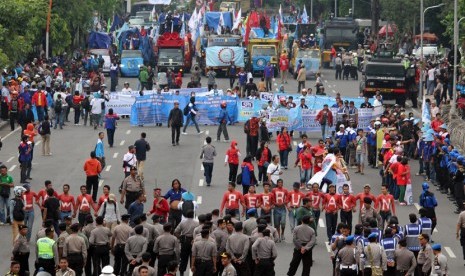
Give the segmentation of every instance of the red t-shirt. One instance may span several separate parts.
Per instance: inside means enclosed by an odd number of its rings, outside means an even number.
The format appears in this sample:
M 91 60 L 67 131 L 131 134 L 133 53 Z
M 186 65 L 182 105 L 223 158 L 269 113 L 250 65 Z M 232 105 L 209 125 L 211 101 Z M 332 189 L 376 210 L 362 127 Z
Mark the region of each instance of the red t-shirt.
M 244 198 L 245 204 L 247 208 L 257 208 L 260 199 L 260 195 L 247 193 L 247 194 L 243 196 Z
M 43 207 L 45 202 L 48 197 L 46 190 L 40 190 L 38 194 L 37 195 L 37 200 L 40 202 L 41 199 L 41 206 Z M 58 198 L 58 194 L 55 190 L 54 193 L 54 197 Z
M 385 195 L 384 194 L 380 194 L 377 199 L 378 203 L 379 206 L 381 211 L 391 211 L 391 207 L 393 215 L 395 213 L 395 209 L 394 198 L 393 196 L 389 194 Z
M 404 186 L 408 184 L 408 180 L 410 179 L 410 168 L 407 163 L 407 165 L 399 164 L 398 167 L 397 172 L 397 176 L 396 180 L 398 186 Z M 405 173 L 407 174 L 403 175 L 401 174 Z
M 71 212 L 72 210 L 72 208 L 75 204 L 74 196 L 70 195 L 71 194 L 66 195 L 64 194 L 60 194 L 58 198 L 60 201 L 60 211 L 67 212 Z
M 356 205 L 356 197 L 351 194 L 346 195 L 342 194 L 343 195 L 340 195 L 340 205 L 342 210 L 346 212 L 351 211 Z
M 392 170 L 393 174 L 393 178 L 396 179 L 397 177 L 398 167 L 401 163 L 399 162 L 395 162 L 397 163 L 394 163 L 390 165 L 390 169 Z
M 260 206 L 263 207 L 270 208 L 274 205 L 275 199 L 274 200 L 274 196 L 271 192 L 266 194 L 264 193 L 263 192 L 260 196 Z
M 321 204 L 323 200 L 324 194 L 320 192 L 314 192 L 312 191 L 308 193 L 307 192 L 306 197 L 311 199 L 312 201 L 312 206 L 313 210 L 319 211 L 320 209 Z
M 93 204 L 94 204 L 93 200 L 91 196 L 87 194 L 83 195 L 82 194 L 78 196 L 76 202 L 76 206 L 80 212 L 85 213 L 89 213 L 92 207 L 93 210 Z
M 36 202 L 38 198 L 36 193 L 31 191 L 23 193 L 23 198 L 25 211 L 29 211 L 33 210 L 33 204 L 35 200 Z
M 340 201 L 340 196 L 336 194 L 330 195 L 332 194 L 325 194 L 323 199 L 323 203 L 325 212 L 332 213 L 337 212 L 337 211 L 339 207 L 338 205 Z
M 288 193 L 287 200 L 289 207 L 300 207 L 302 199 L 306 196 L 302 193 L 303 192 L 293 190 Z
M 108 200 L 109 195 L 106 195 L 104 194 L 100 196 L 98 200 L 98 207 L 100 208 L 103 203 Z
M 243 194 L 236 190 L 232 191 L 233 192 L 228 191 L 224 193 L 220 209 L 223 210 L 224 208 L 229 209 L 239 209 L 239 206 L 242 201 L 243 203 Z
M 288 193 L 287 189 L 277 187 L 272 190 L 272 194 L 274 195 L 275 203 L 276 206 L 281 206 L 287 203 L 287 197 Z
M 164 217 L 165 221 L 167 221 L 168 217 L 169 210 L 170 208 L 167 200 L 163 198 L 160 199 L 160 202 L 159 200 L 155 198 L 153 202 L 153 206 L 151 211 L 150 212 L 151 214 L 155 214 Z M 157 208 L 156 205 L 158 204 L 161 206 Z
M 360 193 L 356 196 L 356 200 L 359 200 L 359 204 L 360 204 L 359 208 L 361 209 L 364 204 L 364 198 L 367 197 L 371 198 L 372 200 L 372 205 L 376 207 L 374 208 L 377 208 L 377 198 L 372 194 L 371 193 L 367 194 L 363 192 L 361 193 Z

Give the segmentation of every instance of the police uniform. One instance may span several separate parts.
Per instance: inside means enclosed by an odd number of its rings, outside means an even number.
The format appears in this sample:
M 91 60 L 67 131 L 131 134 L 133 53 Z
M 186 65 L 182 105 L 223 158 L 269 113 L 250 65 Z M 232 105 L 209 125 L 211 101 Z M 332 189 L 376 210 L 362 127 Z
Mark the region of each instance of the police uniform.
M 146 238 L 141 235 L 136 235 L 129 237 L 125 245 L 124 251 L 127 259 L 129 263 L 133 260 L 135 260 L 137 264 L 129 264 L 129 268 L 128 273 L 131 274 L 135 266 L 136 267 L 141 262 L 142 254 L 146 252 L 148 243 Z
M 417 260 L 417 265 L 418 263 L 417 269 L 419 273 L 419 275 L 424 276 L 429 276 L 431 272 L 432 267 L 434 258 L 434 255 L 430 244 L 428 243 L 424 246 L 422 246 L 419 252 Z
M 407 224 L 405 227 L 405 236 L 407 243 L 407 248 L 414 253 L 415 257 L 417 257 L 420 250 L 420 244 L 418 238 L 418 237 L 421 233 L 421 226 L 417 224 L 413 223 L 414 224 Z
M 85 263 L 86 263 L 85 270 L 85 274 L 88 275 L 92 275 L 93 257 L 94 247 L 89 243 L 88 250 L 87 259 Z M 82 232 L 86 237 L 89 242 L 90 237 L 91 231 L 96 227 L 93 223 L 89 223 L 82 228 Z
M 62 255 L 68 259 L 68 266 L 75 271 L 76 275 L 78 276 L 82 275 L 83 271 L 84 259 L 86 261 L 88 252 L 87 251 L 87 246 L 83 237 L 73 233 L 67 237 L 64 242 Z
M 339 266 L 338 268 L 340 272 L 340 276 L 356 276 L 358 267 L 360 260 L 360 252 L 354 247 L 356 246 L 346 244 L 345 246 L 338 251 L 337 258 Z M 352 235 L 346 238 L 346 242 L 352 241 L 352 243 L 354 239 Z
M 179 271 L 182 273 L 187 270 L 187 265 L 192 252 L 192 244 L 194 236 L 194 231 L 199 225 L 198 221 L 191 218 L 186 219 L 181 221 L 174 231 L 174 235 L 178 237 L 181 244 L 180 261 Z
M 312 265 L 312 251 L 316 241 L 315 232 L 308 224 L 301 224 L 294 228 L 293 235 L 293 242 L 295 247 L 292 260 L 290 264 L 289 270 L 287 275 L 295 275 L 296 272 L 301 261 L 302 261 L 302 269 L 303 267 L 302 275 L 310 275 L 310 269 Z M 305 248 L 305 253 L 300 252 L 302 248 Z
M 167 268 L 169 262 L 175 259 L 179 259 L 179 243 L 177 238 L 173 235 L 168 232 L 164 232 L 155 240 L 154 247 L 154 253 L 158 254 L 158 276 L 163 276 Z
M 199 241 L 194 242 L 192 249 L 192 258 L 194 259 L 195 275 L 202 275 L 209 276 L 213 275 L 213 269 L 217 254 L 216 244 L 207 238 L 203 238 Z
M 374 242 L 370 242 L 364 249 L 364 261 L 360 264 L 362 264 L 362 268 L 364 272 L 364 275 L 372 275 L 374 269 L 380 269 L 384 271 L 387 269 L 387 259 L 386 254 L 383 249 L 380 245 Z M 369 237 L 370 238 L 371 234 Z
M 394 256 L 394 260 L 396 264 L 396 275 L 403 275 L 401 276 L 408 275 L 412 275 L 414 272 L 417 265 L 416 259 L 412 251 L 405 247 L 399 247 L 401 248 L 395 250 Z
M 156 260 L 156 256 L 153 252 L 153 247 L 155 239 L 159 236 L 159 232 L 157 230 L 153 225 L 148 223 L 147 221 L 143 221 L 141 224 L 144 228 L 148 229 L 148 233 L 149 233 L 147 240 L 148 241 L 146 253 L 147 252 L 151 254 L 151 261 L 149 262 L 150 266 L 154 266 L 155 260 Z
M 138 194 L 144 190 L 144 186 L 143 182 L 139 176 L 137 174 L 134 179 L 131 175 L 129 175 L 123 180 L 122 187 L 125 192 L 126 198 L 125 204 L 125 208 L 128 209 L 131 203 L 133 203 L 137 198 Z
M 127 270 L 128 260 L 125 254 L 125 245 L 128 239 L 129 239 L 130 233 L 132 229 L 126 221 L 131 217 L 127 214 L 122 216 L 122 222 L 114 228 L 113 232 L 112 243 L 113 248 L 112 248 L 115 260 L 114 267 L 114 272 L 116 275 L 120 275 L 124 274 Z
M 224 268 L 223 267 L 221 261 L 221 254 L 226 251 L 226 244 L 228 237 L 228 235 L 224 229 L 216 228 L 209 236 L 215 240 L 218 255 L 217 258 L 217 274 L 221 275 L 222 272 Z
M 13 251 L 12 249 L 13 259 L 16 261 L 20 263 L 20 270 L 19 274 L 21 275 L 25 275 L 25 271 L 29 271 L 29 262 L 30 250 L 29 243 L 27 240 L 27 236 L 22 236 L 24 235 L 19 234 L 16 238 L 13 245 Z M 18 229 L 20 231 L 25 228 L 28 228 L 24 225 L 19 225 Z
M 257 222 L 255 217 L 251 217 L 244 221 L 243 226 L 243 232 L 244 234 L 249 236 L 252 234 L 253 230 L 257 228 Z M 249 212 L 248 210 L 247 212 Z
M 434 257 L 433 265 L 431 275 L 438 276 L 444 276 L 448 275 L 448 271 L 447 258 L 444 254 L 441 253 L 441 245 L 439 244 L 433 244 L 432 249 L 437 252 L 436 253 Z
M 268 276 L 274 276 L 275 274 L 274 265 L 274 261 L 277 256 L 277 250 L 275 242 L 268 236 L 264 236 L 257 239 L 252 246 L 252 256 L 253 260 L 258 261 L 255 267 L 254 275 Z
M 57 245 L 55 241 L 48 237 L 44 237 L 37 240 L 36 246 L 37 244 L 37 262 L 38 268 L 42 267 L 45 271 L 51 274 L 52 276 L 55 275 L 55 264 L 57 263 L 58 255 Z
M 109 265 L 110 261 L 109 251 L 110 239 L 112 235 L 110 229 L 102 225 L 98 225 L 95 229 L 92 230 L 90 235 L 89 242 L 93 248 L 93 257 L 92 255 L 94 274 L 100 274 L 101 269 L 100 264 L 104 267 L 104 266 Z
M 226 243 L 226 250 L 232 257 L 232 263 L 236 270 L 239 275 L 250 275 L 250 270 L 246 263 L 246 260 L 250 244 L 249 241 L 249 237 L 241 232 L 236 232 L 229 236 Z
M 397 247 L 397 239 L 392 237 L 388 237 L 390 238 L 383 238 L 380 243 L 384 250 L 386 254 L 387 262 L 387 268 L 386 272 L 390 275 L 395 275 L 395 270 L 396 270 L 394 258 L 395 251 Z

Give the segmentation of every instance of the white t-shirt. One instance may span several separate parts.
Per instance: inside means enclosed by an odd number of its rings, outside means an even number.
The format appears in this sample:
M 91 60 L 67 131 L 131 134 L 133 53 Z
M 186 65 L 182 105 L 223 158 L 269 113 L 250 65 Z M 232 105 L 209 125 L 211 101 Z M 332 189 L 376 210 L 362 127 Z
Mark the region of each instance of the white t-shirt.
M 280 178 L 281 166 L 279 163 L 276 166 L 274 163 L 270 163 L 267 169 L 267 174 L 270 174 L 270 177 L 273 184 L 276 184 L 278 179 Z
M 104 102 L 104 99 L 100 98 L 95 98 L 90 101 L 91 108 L 91 113 L 94 114 L 101 114 L 102 112 L 102 102 Z
M 427 75 L 428 73 L 428 80 L 430 81 L 434 81 L 435 73 L 435 69 L 433 68 L 429 70 L 428 69 Z
M 127 94 L 131 94 L 133 90 L 129 87 L 128 88 L 124 88 L 120 91 L 122 91 L 122 93 Z
M 131 167 L 134 166 L 136 166 L 137 160 L 136 155 L 132 153 L 128 152 L 123 156 L 123 162 L 127 162 L 129 166 L 127 166 L 124 168 L 124 172 L 129 172 Z
M 194 207 L 194 218 L 198 217 L 197 216 L 197 211 L 199 207 L 198 203 L 194 200 L 193 202 L 192 200 Z M 182 210 L 183 201 L 182 201 L 178 203 L 178 210 Z M 182 217 L 182 221 L 186 220 L 186 219 L 183 215 Z

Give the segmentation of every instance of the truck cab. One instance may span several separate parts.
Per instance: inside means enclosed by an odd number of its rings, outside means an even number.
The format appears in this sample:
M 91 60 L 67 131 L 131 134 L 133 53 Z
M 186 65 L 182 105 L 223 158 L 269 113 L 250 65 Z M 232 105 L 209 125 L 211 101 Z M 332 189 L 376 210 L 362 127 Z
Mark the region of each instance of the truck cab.
M 293 73 L 295 78 L 297 77 L 297 67 L 300 59 L 302 62 L 305 66 L 307 79 L 316 78 L 316 73 L 320 70 L 321 60 L 320 50 L 317 48 L 297 48 L 294 52 L 290 64 L 291 73 Z
M 343 49 L 347 51 L 356 49 L 357 39 L 356 35 L 356 31 L 357 25 L 354 19 L 349 17 L 342 17 L 340 18 L 333 18 L 325 21 L 325 26 L 323 30 L 324 34 L 324 49 L 322 57 L 322 63 L 325 68 L 329 68 L 332 60 L 331 55 L 331 48 L 333 45 L 338 53 Z
M 278 53 L 281 52 L 279 40 L 275 39 L 250 39 L 248 47 L 248 51 L 250 56 L 250 62 L 251 70 L 253 75 L 262 75 L 266 66 L 269 62 L 275 69 L 274 75 L 277 76 L 278 72 L 278 64 L 279 60 Z
M 184 40 L 180 37 L 178 33 L 164 33 L 158 38 L 157 43 L 158 71 L 162 71 L 164 72 L 170 69 L 174 72 L 179 72 L 180 70 L 185 68 L 184 48 L 185 44 Z
M 231 62 L 234 62 L 235 66 L 239 68 L 244 68 L 245 66 L 244 60 L 245 52 L 242 43 L 242 37 L 239 35 L 228 35 L 230 34 L 220 35 L 211 34 L 206 37 L 206 44 L 202 52 L 201 67 L 206 73 L 210 67 L 217 73 L 226 75 Z

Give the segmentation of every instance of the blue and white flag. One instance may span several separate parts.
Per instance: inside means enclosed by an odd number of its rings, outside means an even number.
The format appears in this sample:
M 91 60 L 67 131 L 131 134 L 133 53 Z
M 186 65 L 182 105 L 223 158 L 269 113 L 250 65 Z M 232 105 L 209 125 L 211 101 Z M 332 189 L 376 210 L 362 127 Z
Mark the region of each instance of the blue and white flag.
M 422 120 L 423 124 L 429 124 L 431 121 L 431 117 L 430 106 L 427 104 L 426 103 L 425 97 L 423 97 L 422 110 Z
M 304 4 L 304 9 L 301 15 L 301 19 L 302 23 L 307 24 L 308 22 L 308 15 L 306 10 L 306 6 Z

